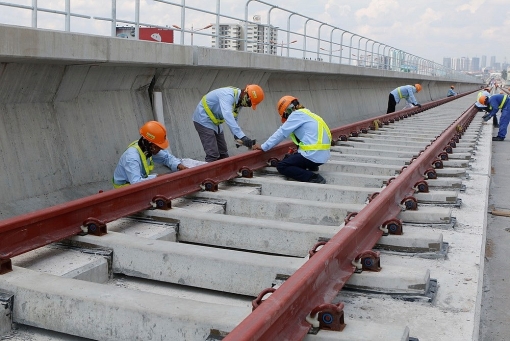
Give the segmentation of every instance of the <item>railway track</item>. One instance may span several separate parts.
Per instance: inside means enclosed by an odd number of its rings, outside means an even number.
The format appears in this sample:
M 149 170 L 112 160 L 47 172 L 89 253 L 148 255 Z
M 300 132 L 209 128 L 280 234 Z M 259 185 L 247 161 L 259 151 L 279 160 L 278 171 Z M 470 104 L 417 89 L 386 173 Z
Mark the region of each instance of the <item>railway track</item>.
M 469 340 L 476 330 L 476 309 L 484 217 L 476 203 L 487 201 L 483 183 L 488 157 L 479 147 L 487 130 L 466 97 L 452 102 L 444 100 L 425 105 L 421 113 L 409 110 L 335 129 L 331 160 L 319 169 L 328 184 L 301 183 L 285 179 L 270 166 L 290 148 L 286 143 L 271 153 L 253 152 L 177 174 L 157 178 L 151 188 L 135 185 L 0 222 L 2 273 L 0 277 L 0 291 L 10 293 L 3 300 L 12 304 L 14 322 L 84 338 L 103 340 L 153 339 L 172 340 L 402 340 Z M 47 244 L 66 238 L 59 244 Z

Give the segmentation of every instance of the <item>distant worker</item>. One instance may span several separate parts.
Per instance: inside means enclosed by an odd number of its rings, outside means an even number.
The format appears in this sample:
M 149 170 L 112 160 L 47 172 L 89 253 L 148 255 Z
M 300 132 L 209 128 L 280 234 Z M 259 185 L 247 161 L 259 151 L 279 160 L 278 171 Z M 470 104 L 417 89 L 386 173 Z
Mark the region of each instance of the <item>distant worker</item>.
M 406 99 L 407 103 L 411 105 L 421 107 L 421 106 L 417 101 L 414 95 L 414 93 L 420 92 L 423 87 L 419 84 L 415 84 L 414 86 L 410 85 L 407 85 L 399 87 L 390 92 L 388 102 L 387 114 L 395 112 L 396 104 L 398 104 L 402 98 Z
M 448 97 L 456 96 L 458 94 L 453 90 L 454 88 L 453 84 L 448 91 L 447 96 Z
M 507 128 L 510 121 L 510 106 L 508 98 L 508 95 L 497 94 L 489 97 L 485 96 L 480 96 L 479 102 L 487 106 L 490 111 L 482 117 L 485 122 L 491 119 L 491 117 L 495 116 L 498 111 L 501 110 L 501 115 L 498 134 L 492 138 L 492 141 L 502 141 L 505 139 L 507 132 Z
M 285 158 L 277 164 L 277 169 L 279 173 L 298 181 L 314 183 L 326 183 L 326 180 L 319 174 L 313 172 L 319 170 L 319 166 L 327 162 L 330 157 L 330 150 L 332 138 L 329 128 L 322 118 L 309 110 L 299 103 L 298 99 L 292 96 L 284 96 L 277 102 L 277 110 L 281 118 L 282 124 L 275 133 L 262 144 L 254 144 L 253 149 L 268 151 L 288 137 L 298 146 L 297 152 L 292 154 Z
M 140 139 L 131 143 L 126 150 L 121 156 L 113 176 L 113 186 L 117 188 L 156 178 L 157 174 L 150 174 L 154 167 L 154 163 L 162 164 L 168 167 L 172 171 L 183 170 L 188 168 L 181 163 L 181 160 L 170 154 L 166 149 L 170 146 L 166 136 L 166 129 L 162 124 L 156 121 L 149 121 L 140 128 Z
M 251 107 L 254 111 L 257 105 L 263 101 L 264 97 L 264 93 L 261 87 L 254 84 L 249 84 L 244 90 L 234 87 L 224 87 L 211 91 L 204 96 L 198 104 L 193 114 L 193 122 L 201 141 L 204 150 L 206 154 L 205 161 L 210 162 L 229 157 L 228 150 L 224 135 L 223 129 L 221 124 L 225 121 L 237 141 L 250 149 L 255 142 L 246 136 L 237 123 L 238 115 L 242 107 Z
M 487 106 L 484 105 L 479 102 L 480 97 L 484 96 L 489 97 L 491 89 L 488 86 L 481 91 L 477 93 L 477 99 L 475 103 L 475 106 L 478 110 L 478 112 L 483 111 L 489 111 Z M 495 128 L 499 128 L 498 120 L 497 115 L 493 115 L 493 125 Z

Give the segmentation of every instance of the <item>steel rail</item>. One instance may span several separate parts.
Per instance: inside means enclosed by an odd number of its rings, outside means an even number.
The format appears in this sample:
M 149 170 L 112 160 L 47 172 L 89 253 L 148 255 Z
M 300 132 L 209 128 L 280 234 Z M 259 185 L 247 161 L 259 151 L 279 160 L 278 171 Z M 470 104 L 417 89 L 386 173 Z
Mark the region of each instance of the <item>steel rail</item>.
M 225 341 L 265 340 L 301 340 L 307 333 L 311 326 L 306 320 L 311 311 L 320 305 L 330 303 L 353 273 L 356 268 L 351 264 L 362 252 L 372 249 L 382 235 L 381 226 L 390 219 L 395 219 L 401 210 L 401 200 L 407 196 L 417 182 L 423 180 L 426 172 L 437 157 L 459 132 L 459 127 L 466 128 L 478 111 L 472 105 L 431 144 L 383 190 L 351 220 L 312 257 L 264 301 L 231 332 L 226 336 Z
M 160 203 L 159 208 L 168 208 L 171 200 L 202 190 L 204 186 L 213 186 L 219 182 L 229 180 L 240 175 L 249 176 L 252 171 L 267 166 L 272 159 L 280 160 L 294 145 L 291 141 L 280 144 L 267 152 L 253 151 L 190 169 L 160 176 L 150 181 L 100 193 L 58 205 L 0 221 L 0 273 L 9 271 L 10 263 L 9 259 L 13 257 L 60 240 L 82 233 L 82 227 L 102 225 L 118 219 L 153 207 L 155 203 Z M 332 130 L 332 136 L 335 141 L 343 136 L 350 136 L 354 132 L 360 132 L 370 127 L 375 119 L 386 123 L 420 112 L 417 108 L 413 108 L 386 115 L 381 116 L 340 127 Z M 421 110 L 425 110 L 451 100 L 450 98 L 424 104 Z

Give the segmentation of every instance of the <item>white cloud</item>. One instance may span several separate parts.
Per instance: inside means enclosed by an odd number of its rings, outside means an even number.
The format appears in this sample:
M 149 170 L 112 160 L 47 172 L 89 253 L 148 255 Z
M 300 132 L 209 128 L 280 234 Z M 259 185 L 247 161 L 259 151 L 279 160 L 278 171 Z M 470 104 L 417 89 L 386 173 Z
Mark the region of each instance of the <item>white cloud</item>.
M 460 6 L 456 9 L 457 12 L 466 11 L 468 11 L 473 14 L 477 13 L 481 6 L 483 9 L 483 6 L 485 2 L 485 0 L 472 0 L 468 3 L 466 3 Z
M 355 13 L 357 18 L 361 19 L 364 17 L 373 18 L 377 18 L 385 15 L 399 9 L 398 1 L 392 0 L 372 0 L 368 6 L 369 7 L 359 9 Z

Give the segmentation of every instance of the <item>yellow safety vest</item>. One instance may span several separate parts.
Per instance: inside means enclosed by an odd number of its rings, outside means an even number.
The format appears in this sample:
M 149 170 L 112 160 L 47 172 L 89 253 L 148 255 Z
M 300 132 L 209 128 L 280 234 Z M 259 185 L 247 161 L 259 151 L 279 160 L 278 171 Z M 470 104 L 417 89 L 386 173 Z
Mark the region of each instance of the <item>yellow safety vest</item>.
M 311 144 L 305 145 L 301 140 L 299 143 L 294 133 L 290 133 L 290 137 L 295 144 L 298 145 L 298 148 L 305 151 L 322 150 L 329 150 L 331 146 L 331 142 L 327 144 L 323 144 L 323 130 L 325 129 L 328 135 L 330 141 L 332 141 L 332 138 L 329 127 L 327 125 L 321 117 L 313 113 L 307 109 L 300 109 L 300 111 L 306 114 L 312 118 L 317 121 L 318 125 L 318 134 L 317 132 L 318 139 L 315 144 Z
M 400 87 L 397 88 L 397 89 L 399 96 L 400 99 L 404 98 L 401 92 Z
M 212 112 L 208 105 L 206 99 L 206 98 L 205 94 L 202 98 L 201 102 L 204 108 L 204 109 L 211 120 L 215 125 L 218 125 L 224 122 L 226 120 L 217 118 Z M 238 114 L 239 108 L 236 108 L 235 102 L 232 107 L 232 110 L 234 118 L 238 118 Z M 235 99 L 238 93 L 238 89 L 233 87 L 232 88 L 234 92 L 234 99 Z
M 141 158 L 144 169 L 146 173 L 145 177 L 150 174 L 150 173 L 154 168 L 154 163 L 151 156 L 148 160 L 145 155 L 141 149 L 138 144 L 138 140 L 136 140 L 129 145 L 128 148 L 133 147 L 137 150 Z M 120 185 L 114 183 L 114 179 L 112 177 L 112 181 L 114 188 L 118 188 L 130 185 L 130 183 L 128 183 Z

